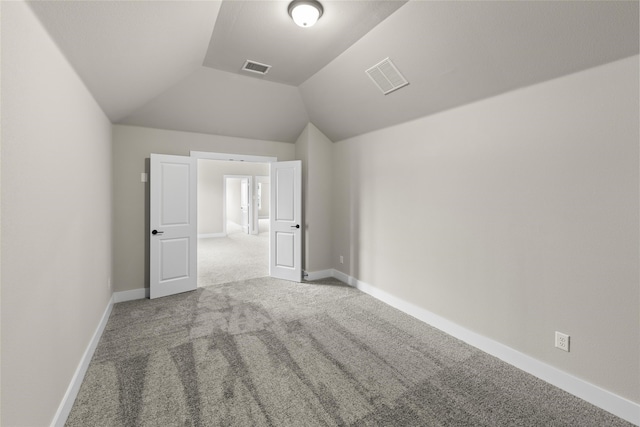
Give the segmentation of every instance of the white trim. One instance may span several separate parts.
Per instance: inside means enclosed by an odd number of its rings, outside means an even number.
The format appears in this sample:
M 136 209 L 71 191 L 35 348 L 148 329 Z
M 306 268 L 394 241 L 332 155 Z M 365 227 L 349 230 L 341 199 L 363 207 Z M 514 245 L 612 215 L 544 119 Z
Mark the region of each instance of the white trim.
M 115 292 L 113 295 L 113 302 L 116 303 L 142 299 L 149 298 L 149 288 L 139 288 L 134 290 Z
M 631 401 L 536 359 L 482 335 L 478 334 L 427 310 L 399 298 L 337 270 L 333 269 L 333 277 L 358 289 L 365 293 L 438 329 L 508 363 L 596 406 L 640 427 L 640 404 Z
M 219 160 L 230 161 L 250 162 L 267 163 L 278 162 L 277 157 L 266 156 L 244 155 L 237 154 L 217 153 L 210 152 L 190 151 L 190 157 L 195 157 L 199 159 Z
M 355 286 L 355 279 L 352 277 L 338 270 L 334 269 L 333 268 L 333 272 L 332 276 L 337 279 L 348 285 L 356 287 Z
M 326 269 L 328 270 L 324 270 L 312 272 L 306 272 L 308 271 L 303 272 L 307 275 L 304 276 L 307 281 L 311 281 L 324 279 L 327 278 L 334 277 L 334 270 L 332 269 Z
M 114 300 L 113 295 L 108 302 L 107 306 L 97 327 L 78 365 L 64 396 L 52 421 L 50 426 L 60 427 L 64 426 L 70 413 L 92 358 L 101 337 L 105 328 L 113 307 Z
M 212 233 L 198 234 L 198 239 L 207 238 L 213 238 L 226 237 L 227 235 L 228 234 L 224 232 L 221 232 L 217 233 Z

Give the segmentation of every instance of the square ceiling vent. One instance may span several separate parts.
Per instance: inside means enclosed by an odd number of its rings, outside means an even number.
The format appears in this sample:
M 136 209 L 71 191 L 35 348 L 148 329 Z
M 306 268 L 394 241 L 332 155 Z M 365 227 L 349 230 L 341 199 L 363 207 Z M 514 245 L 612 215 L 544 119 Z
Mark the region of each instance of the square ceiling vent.
M 270 65 L 263 64 L 255 61 L 247 60 L 244 64 L 242 68 L 243 71 L 247 71 L 250 72 L 264 75 L 268 72 L 271 67 Z
M 402 75 L 397 68 L 389 58 L 387 58 L 365 71 L 385 96 L 386 95 L 405 86 L 407 86 L 409 83 Z

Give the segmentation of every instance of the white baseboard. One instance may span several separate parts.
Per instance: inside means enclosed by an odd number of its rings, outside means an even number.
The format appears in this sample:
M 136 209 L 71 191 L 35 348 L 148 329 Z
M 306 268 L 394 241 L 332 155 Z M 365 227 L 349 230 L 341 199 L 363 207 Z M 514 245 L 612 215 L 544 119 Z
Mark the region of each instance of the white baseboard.
M 475 347 L 549 383 L 627 421 L 640 426 L 640 404 L 631 401 L 558 369 L 507 346 L 484 336 L 469 330 L 429 311 L 394 296 L 373 286 L 334 269 L 333 277 L 362 291 L 385 303 Z
M 212 238 L 225 237 L 228 235 L 224 232 L 221 232 L 217 233 L 212 233 L 198 234 L 198 238 L 200 239 L 203 238 Z
M 317 280 L 329 277 L 333 277 L 360 290 L 365 293 L 438 329 L 510 364 L 578 397 L 631 423 L 640 426 L 640 404 L 631 401 L 576 377 L 484 336 L 469 330 L 427 310 L 405 301 L 362 281 L 356 279 L 338 270 L 331 269 L 308 273 L 307 280 Z M 83 355 L 62 401 L 50 426 L 64 426 L 79 390 L 90 362 L 110 315 L 114 303 L 139 299 L 148 298 L 148 287 L 114 293 Z
M 334 270 L 332 269 L 326 269 L 328 270 L 324 270 L 312 272 L 304 272 L 306 273 L 305 280 L 310 281 L 319 280 L 327 278 L 333 277 L 333 274 Z
M 142 299 L 149 298 L 149 288 L 140 288 L 132 290 L 117 292 L 113 293 L 113 302 L 116 303 Z
M 63 427 L 66 422 L 74 403 L 89 365 L 111 313 L 114 301 L 112 296 L 94 333 L 88 345 L 72 378 L 68 388 L 51 423 L 51 427 Z
M 356 279 L 338 270 L 334 269 L 333 270 L 333 277 L 351 286 L 355 287 Z

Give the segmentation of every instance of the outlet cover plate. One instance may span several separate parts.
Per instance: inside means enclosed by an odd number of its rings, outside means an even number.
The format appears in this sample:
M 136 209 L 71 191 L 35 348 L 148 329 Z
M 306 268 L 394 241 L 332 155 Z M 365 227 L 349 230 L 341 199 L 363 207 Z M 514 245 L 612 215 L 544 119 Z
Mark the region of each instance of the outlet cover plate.
M 571 351 L 570 350 L 570 336 L 566 334 L 556 331 L 555 334 L 555 347 L 567 352 Z

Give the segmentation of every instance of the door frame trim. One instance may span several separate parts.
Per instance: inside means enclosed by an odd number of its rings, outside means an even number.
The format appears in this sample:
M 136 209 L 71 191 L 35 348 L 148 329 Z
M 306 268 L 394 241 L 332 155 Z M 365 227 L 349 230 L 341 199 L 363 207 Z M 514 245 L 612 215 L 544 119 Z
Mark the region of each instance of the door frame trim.
M 220 160 L 227 161 L 253 162 L 260 163 L 269 163 L 278 162 L 278 158 L 270 156 L 264 156 L 246 155 L 223 153 L 210 152 L 194 151 L 190 151 L 190 157 L 194 157 L 198 159 Z

